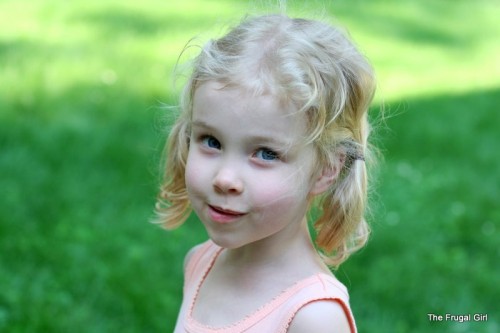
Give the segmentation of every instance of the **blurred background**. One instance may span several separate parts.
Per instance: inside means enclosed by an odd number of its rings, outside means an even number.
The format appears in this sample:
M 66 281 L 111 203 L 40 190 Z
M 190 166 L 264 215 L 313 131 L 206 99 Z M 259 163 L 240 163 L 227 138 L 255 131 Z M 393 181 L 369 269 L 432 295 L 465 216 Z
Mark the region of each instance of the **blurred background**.
M 176 104 L 178 89 L 172 78 L 172 69 L 186 41 L 195 36 L 201 41 L 220 35 L 247 12 L 262 12 L 263 1 L 200 0 L 84 1 L 1 0 L 0 5 L 0 332 L 172 332 L 182 297 L 182 261 L 187 250 L 207 237 L 194 217 L 179 229 L 169 233 L 150 223 L 159 179 L 159 161 L 170 116 L 162 106 Z M 352 307 L 361 332 L 500 332 L 500 267 L 499 262 L 500 196 L 500 61 L 500 6 L 497 0 L 340 0 L 332 1 L 290 1 L 289 10 L 292 15 L 328 14 L 347 29 L 376 68 L 379 86 L 372 114 L 375 125 L 374 141 L 384 156 L 375 170 L 370 221 L 374 232 L 368 246 L 335 272 L 350 290 Z M 488 314 L 486 322 L 429 322 L 428 314 Z

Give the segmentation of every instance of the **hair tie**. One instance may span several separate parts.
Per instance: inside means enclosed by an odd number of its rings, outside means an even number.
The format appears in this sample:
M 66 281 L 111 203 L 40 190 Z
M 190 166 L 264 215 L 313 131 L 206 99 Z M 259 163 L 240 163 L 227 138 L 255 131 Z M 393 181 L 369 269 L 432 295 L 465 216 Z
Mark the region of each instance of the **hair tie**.
M 358 160 L 365 161 L 364 153 L 360 152 L 361 148 L 362 148 L 360 144 L 351 139 L 348 140 L 344 141 L 342 145 L 344 146 L 346 157 L 345 165 L 348 167 L 355 161 Z

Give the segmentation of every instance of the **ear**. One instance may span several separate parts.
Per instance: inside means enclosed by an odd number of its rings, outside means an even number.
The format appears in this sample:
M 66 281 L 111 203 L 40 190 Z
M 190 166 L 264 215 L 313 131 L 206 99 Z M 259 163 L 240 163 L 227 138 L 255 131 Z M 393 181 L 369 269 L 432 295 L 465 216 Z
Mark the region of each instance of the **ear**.
M 333 183 L 337 180 L 338 176 L 344 165 L 345 159 L 345 153 L 340 153 L 342 154 L 338 154 L 335 162 L 333 165 L 325 166 L 321 171 L 319 175 L 316 179 L 311 189 L 310 194 L 314 196 L 321 194 L 328 190 Z

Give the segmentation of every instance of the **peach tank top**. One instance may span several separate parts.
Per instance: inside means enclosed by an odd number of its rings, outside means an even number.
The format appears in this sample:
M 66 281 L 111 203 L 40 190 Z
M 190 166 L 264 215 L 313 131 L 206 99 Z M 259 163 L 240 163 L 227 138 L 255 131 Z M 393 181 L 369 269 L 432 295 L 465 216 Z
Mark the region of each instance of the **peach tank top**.
M 207 241 L 192 255 L 186 266 L 183 301 L 174 333 L 261 333 L 286 333 L 291 322 L 296 314 L 301 308 L 309 303 L 320 300 L 330 300 L 338 302 L 343 308 L 348 319 L 352 333 L 357 333 L 354 319 L 349 306 L 347 288 L 333 277 L 329 275 L 320 273 L 299 281 L 285 290 L 279 295 L 243 319 L 228 326 L 220 327 L 210 327 L 197 322 L 192 316 L 192 311 L 200 288 L 222 249 L 211 241 Z

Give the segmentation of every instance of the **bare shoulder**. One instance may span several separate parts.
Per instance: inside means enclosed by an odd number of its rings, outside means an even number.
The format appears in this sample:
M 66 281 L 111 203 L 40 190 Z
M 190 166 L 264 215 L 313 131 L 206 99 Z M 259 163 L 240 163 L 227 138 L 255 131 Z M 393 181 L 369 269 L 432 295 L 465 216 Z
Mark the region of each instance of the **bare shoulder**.
M 350 328 L 346 313 L 344 311 L 342 305 L 334 301 L 321 300 L 312 302 L 306 305 L 298 311 L 291 323 L 287 333 L 305 333 L 309 332 L 322 333 L 351 333 Z

